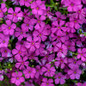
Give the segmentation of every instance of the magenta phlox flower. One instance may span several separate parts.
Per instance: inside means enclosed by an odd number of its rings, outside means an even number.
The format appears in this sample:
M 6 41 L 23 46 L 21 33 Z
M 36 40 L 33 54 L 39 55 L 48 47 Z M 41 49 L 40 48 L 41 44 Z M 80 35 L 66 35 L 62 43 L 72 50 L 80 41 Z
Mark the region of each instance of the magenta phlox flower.
M 16 23 L 17 22 L 20 20 L 22 20 L 23 14 L 20 7 L 15 7 L 15 11 L 14 12 L 13 8 L 9 8 L 8 11 L 8 13 L 7 18 L 11 20 Z
M 40 86 L 54 86 L 53 81 L 53 79 L 50 79 L 44 78 L 43 77 L 42 82 Z
M 21 70 L 25 69 L 25 66 L 28 67 L 29 63 L 27 60 L 28 60 L 28 57 L 27 56 L 23 57 L 24 58 L 20 57 L 16 58 L 17 62 L 15 65 L 15 67 L 20 69 Z
M 1 3 L 0 14 L 0 18 L 4 17 L 4 14 L 7 10 L 6 4 L 5 3 Z
M 5 35 L 13 35 L 14 34 L 14 31 L 16 29 L 16 24 L 12 23 L 10 20 L 6 20 L 6 24 L 2 24 L 1 28 L 2 27 L 3 32 Z M 7 24 L 7 25 L 6 25 Z
M 22 77 L 22 72 L 16 72 L 18 73 L 14 72 L 12 74 L 11 83 L 13 83 L 17 85 L 17 86 L 21 84 L 21 83 L 25 81 L 24 77 Z
M 55 75 L 55 84 L 60 84 L 58 83 L 63 84 L 65 83 L 66 76 L 64 75 L 60 72 L 59 73 Z

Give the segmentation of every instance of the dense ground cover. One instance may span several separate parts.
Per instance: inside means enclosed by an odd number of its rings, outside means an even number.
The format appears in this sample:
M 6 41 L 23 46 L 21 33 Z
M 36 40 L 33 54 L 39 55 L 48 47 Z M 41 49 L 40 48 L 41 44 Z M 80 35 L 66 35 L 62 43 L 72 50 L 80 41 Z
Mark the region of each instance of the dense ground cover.
M 34 0 L 1 0 L 0 3 L 0 86 L 86 86 L 86 0 Z

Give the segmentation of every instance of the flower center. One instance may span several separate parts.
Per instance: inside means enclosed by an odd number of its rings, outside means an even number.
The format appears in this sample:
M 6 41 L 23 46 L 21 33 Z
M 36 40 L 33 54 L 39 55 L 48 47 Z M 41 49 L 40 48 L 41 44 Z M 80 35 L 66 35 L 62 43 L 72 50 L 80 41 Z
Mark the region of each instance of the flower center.
M 40 7 L 35 8 L 38 10 L 39 8 Z
M 31 73 L 31 71 L 28 72 Z
M 41 36 L 41 34 L 38 35 Z
M 70 44 L 68 47 L 70 48 Z
M 21 51 L 19 51 L 19 54 L 21 54 Z
M 46 84 L 49 85 L 49 83 Z
M 57 36 L 57 38 L 60 38 L 60 36 Z
M 28 0 L 24 0 L 26 1 Z
M 20 33 L 23 34 L 23 32 Z
M 60 21 L 60 18 L 56 19 L 59 21 Z
M 73 2 L 72 4 L 71 2 L 71 6 L 74 6 Z
M 2 12 L 1 9 L 0 12 Z
M 40 23 L 40 21 L 37 22 Z
M 32 42 L 32 45 L 34 45 L 34 42 Z
M 3 51 L 6 53 L 7 53 L 7 50 Z
M 2 42 L 5 43 L 5 41 Z
M 83 55 L 81 52 L 81 57 Z
M 11 27 L 8 27 L 8 29 L 11 29 Z
M 63 60 L 60 61 L 63 62 Z
M 58 78 L 60 79 L 62 77 L 59 76 Z
M 39 71 L 37 68 L 37 73 Z
M 62 51 L 62 49 L 59 50 Z
M 74 65 L 76 63 L 74 60 Z
M 74 22 L 76 23 L 78 21 L 75 20 Z
M 29 26 L 29 24 L 25 24 L 28 26 Z
M 23 64 L 24 64 L 24 62 L 20 63 Z
M 78 13 L 82 12 L 80 11 L 79 9 Z
M 60 29 L 60 27 L 57 28 Z
M 50 71 L 48 68 L 48 73 Z
M 76 71 L 74 71 L 74 74 L 76 74 Z
M 16 13 L 14 13 L 14 16 L 16 16 Z
M 20 77 L 17 77 L 17 81 L 19 78 Z

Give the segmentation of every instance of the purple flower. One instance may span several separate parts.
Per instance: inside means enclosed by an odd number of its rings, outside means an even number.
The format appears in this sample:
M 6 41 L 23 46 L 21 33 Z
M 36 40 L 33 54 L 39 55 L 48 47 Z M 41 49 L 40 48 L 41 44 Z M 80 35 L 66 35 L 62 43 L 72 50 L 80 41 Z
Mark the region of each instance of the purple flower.
M 0 34 L 0 48 L 3 47 L 7 47 L 9 42 L 9 36 L 6 36 L 1 33 Z
M 28 38 L 27 36 L 27 42 L 25 42 L 25 47 L 30 49 L 31 52 L 34 52 L 38 47 L 39 49 L 40 45 L 39 38 L 37 37 L 33 37 L 33 39 L 30 35 Z
M 56 61 L 55 60 L 55 65 L 58 69 L 59 65 L 62 69 L 65 68 L 65 64 L 67 64 L 67 58 L 59 58 L 59 57 L 55 59 Z
M 78 60 L 80 57 L 82 61 L 86 61 L 86 48 L 81 49 L 80 47 L 78 50 L 78 54 L 77 56 Z
M 21 6 L 26 5 L 24 6 L 29 7 L 31 4 L 33 0 L 21 0 L 19 1 L 20 5 Z
M 27 37 L 26 32 L 25 32 L 21 29 L 20 28 L 16 28 L 15 31 L 14 35 L 19 38 L 18 39 L 20 42 L 23 38 Z
M 65 83 L 66 76 L 59 72 L 59 73 L 55 75 L 55 84 L 60 84 L 58 83 L 63 84 Z
M 34 1 L 31 5 L 32 13 L 36 15 L 43 15 L 43 14 L 46 9 L 46 7 L 44 3 L 42 2 L 44 1 L 38 0 L 36 1 Z
M 78 18 L 78 14 L 74 13 L 75 14 L 69 15 L 70 19 L 70 23 L 71 27 L 75 27 L 75 29 L 79 29 L 80 28 L 80 24 L 83 24 L 83 21 L 82 20 Z
M 35 68 L 27 67 L 27 69 L 23 70 L 23 72 L 25 76 L 26 79 L 30 78 L 34 78 L 36 72 Z
M 13 8 L 9 8 L 8 11 L 8 13 L 7 18 L 11 20 L 16 23 L 17 22 L 20 20 L 22 20 L 23 14 L 21 11 L 21 8 L 19 7 L 15 7 L 15 11 L 14 12 Z
M 29 62 L 25 60 L 29 59 L 25 56 L 24 58 L 23 56 L 23 60 L 21 57 L 16 58 L 18 62 L 15 64 L 15 67 L 20 69 L 21 70 L 25 69 L 25 66 L 28 67 Z
M 57 56 L 60 57 L 65 57 L 67 54 L 67 47 L 63 44 L 60 42 L 61 43 L 57 43 L 54 48 L 54 52 L 57 52 Z
M 3 47 L 5 48 L 1 48 L 0 50 L 2 54 L 2 57 L 11 57 L 12 55 L 11 54 L 11 50 L 7 48 Z
M 55 75 L 55 68 L 50 66 L 52 65 L 50 64 L 46 64 L 45 67 L 42 67 L 42 74 L 43 72 L 45 76 L 52 77 Z
M 8 25 L 2 24 L 1 28 L 2 26 L 2 30 L 5 35 L 13 35 L 14 33 L 14 29 L 16 28 L 16 24 L 13 23 L 13 25 L 10 20 L 6 20 L 6 24 Z
M 75 2 L 72 0 L 62 0 L 62 2 L 64 5 L 65 8 L 66 6 L 69 12 L 76 11 L 77 11 L 77 10 L 82 8 L 81 0 L 76 0 Z
M 16 56 L 14 57 L 17 58 L 21 56 L 24 56 L 27 52 L 26 53 L 26 48 L 24 46 L 18 45 L 17 45 L 15 49 L 12 50 L 12 54 Z
M 72 67 L 69 71 L 68 69 L 68 73 L 70 77 L 70 79 L 79 79 L 80 77 L 81 72 L 82 73 L 80 69 L 79 70 L 78 66 L 74 66 L 76 67 Z
M 25 81 L 24 77 L 22 77 L 22 72 L 16 72 L 18 73 L 14 72 L 12 74 L 11 83 L 13 83 L 17 85 L 19 85 L 23 82 Z
M 4 17 L 4 13 L 7 11 L 6 4 L 5 3 L 1 3 L 0 14 L 0 18 Z
M 50 30 L 47 29 L 46 26 L 43 28 L 42 27 L 39 29 L 34 31 L 33 34 L 34 37 L 39 37 L 41 42 L 41 40 L 44 41 L 46 40 L 48 35 L 50 34 Z
M 43 77 L 42 82 L 40 86 L 54 86 L 53 81 L 53 79 L 50 79 L 44 78 Z

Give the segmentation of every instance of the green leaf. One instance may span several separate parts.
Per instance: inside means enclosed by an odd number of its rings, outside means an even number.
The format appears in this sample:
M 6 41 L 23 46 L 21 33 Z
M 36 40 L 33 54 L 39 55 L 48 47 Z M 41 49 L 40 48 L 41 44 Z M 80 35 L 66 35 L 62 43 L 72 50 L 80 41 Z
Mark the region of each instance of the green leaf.
M 84 32 L 84 36 L 86 36 L 86 32 Z
M 51 2 L 49 3 L 54 4 L 54 1 L 52 0 L 49 1 Z

